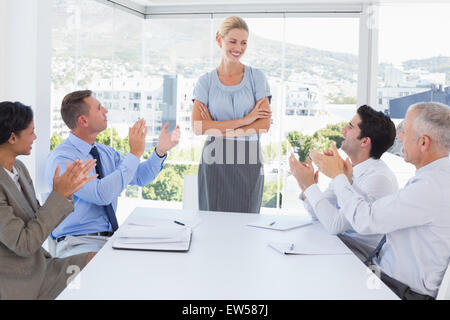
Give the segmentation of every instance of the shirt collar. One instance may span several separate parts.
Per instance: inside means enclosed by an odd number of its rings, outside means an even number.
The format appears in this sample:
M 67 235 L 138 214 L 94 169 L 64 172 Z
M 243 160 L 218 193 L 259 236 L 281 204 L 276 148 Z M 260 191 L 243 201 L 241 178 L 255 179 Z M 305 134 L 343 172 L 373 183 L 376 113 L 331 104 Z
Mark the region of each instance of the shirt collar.
M 8 175 L 16 182 L 19 180 L 19 174 L 16 168 L 13 165 L 13 172 L 12 172 L 5 168 L 3 168 Z
M 68 140 L 72 143 L 75 148 L 81 152 L 83 156 L 87 156 L 94 145 L 91 145 L 85 141 L 79 138 L 72 133 L 69 133 L 69 135 Z
M 422 167 L 416 171 L 416 175 L 441 167 L 446 167 L 444 166 L 450 167 L 450 159 L 448 156 L 436 160 Z
M 353 167 L 353 176 L 354 178 L 358 178 L 362 176 L 374 163 L 375 159 L 371 158 L 368 159 L 360 163 Z

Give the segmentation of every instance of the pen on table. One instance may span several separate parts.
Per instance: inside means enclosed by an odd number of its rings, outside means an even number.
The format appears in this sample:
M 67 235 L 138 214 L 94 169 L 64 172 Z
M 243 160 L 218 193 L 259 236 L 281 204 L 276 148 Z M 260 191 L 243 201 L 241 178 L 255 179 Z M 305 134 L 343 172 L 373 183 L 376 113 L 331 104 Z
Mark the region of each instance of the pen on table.
M 181 222 L 174 220 L 174 223 L 184 226 L 185 226 L 185 224 Z
M 269 226 L 273 226 L 276 222 L 277 221 L 274 221 L 270 223 Z

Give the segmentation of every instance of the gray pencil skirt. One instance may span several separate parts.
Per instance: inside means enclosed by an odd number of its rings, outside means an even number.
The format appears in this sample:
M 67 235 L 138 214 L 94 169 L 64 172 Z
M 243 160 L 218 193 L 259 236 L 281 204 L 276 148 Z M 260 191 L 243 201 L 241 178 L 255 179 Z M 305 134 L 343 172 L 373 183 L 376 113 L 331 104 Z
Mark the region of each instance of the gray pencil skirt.
M 264 173 L 262 161 L 260 140 L 248 141 L 229 139 L 225 139 L 221 137 L 208 137 L 204 145 L 198 173 L 198 186 L 199 210 L 233 212 L 256 213 L 260 212 L 264 183 Z

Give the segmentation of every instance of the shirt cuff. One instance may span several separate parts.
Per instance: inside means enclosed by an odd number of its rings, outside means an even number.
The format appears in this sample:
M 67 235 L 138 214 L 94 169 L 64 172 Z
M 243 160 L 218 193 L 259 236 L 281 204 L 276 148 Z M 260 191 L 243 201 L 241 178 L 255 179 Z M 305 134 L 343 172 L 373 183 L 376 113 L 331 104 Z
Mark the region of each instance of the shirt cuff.
M 304 193 L 308 201 L 312 207 L 313 208 L 315 208 L 317 203 L 323 199 L 324 197 L 322 192 L 317 185 L 318 184 L 313 184 L 305 190 Z
M 163 165 L 168 155 L 167 152 L 163 157 L 159 157 L 159 156 L 156 152 L 156 151 L 153 151 L 147 161 L 152 164 L 151 165 L 151 166 L 158 169 L 158 170 L 162 170 Z M 154 149 L 156 150 L 156 148 Z
M 298 197 L 301 202 L 302 200 L 302 202 L 306 200 L 307 199 L 303 200 L 302 197 L 303 193 L 302 191 L 299 195 L 299 197 Z
M 343 189 L 348 186 L 350 186 L 350 184 L 346 175 L 344 174 L 339 174 L 339 175 L 335 177 L 332 181 L 332 186 L 335 193 Z
M 305 192 L 301 192 L 298 198 L 299 199 L 301 203 L 310 205 L 310 203 L 308 203 L 308 197 L 307 197 Z M 302 198 L 302 197 L 302 193 L 305 197 L 304 201 Z

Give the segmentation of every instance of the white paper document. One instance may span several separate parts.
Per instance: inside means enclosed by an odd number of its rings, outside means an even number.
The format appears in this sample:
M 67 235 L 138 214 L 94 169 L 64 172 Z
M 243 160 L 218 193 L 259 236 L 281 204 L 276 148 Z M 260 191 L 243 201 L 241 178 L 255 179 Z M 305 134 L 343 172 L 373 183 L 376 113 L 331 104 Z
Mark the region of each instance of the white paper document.
M 129 225 L 144 226 L 169 226 L 180 225 L 184 225 L 188 227 L 195 228 L 201 221 L 200 217 L 194 216 L 178 217 L 171 219 L 166 218 L 148 217 L 142 218 L 144 217 L 136 217 L 127 223 Z
M 335 246 L 324 245 L 323 243 L 300 243 L 302 244 L 294 243 L 278 243 L 269 243 L 269 246 L 283 254 L 309 255 L 339 255 L 354 254 L 342 243 Z
M 284 231 L 294 229 L 300 227 L 306 226 L 312 224 L 312 221 L 309 219 L 288 219 L 284 217 L 282 218 L 276 218 L 269 220 L 264 218 L 247 224 L 247 226 L 262 228 L 276 230 Z
M 120 228 L 118 235 L 113 244 L 114 249 L 148 250 L 167 251 L 185 251 L 189 250 L 190 243 L 191 239 L 192 229 L 193 228 L 172 223 L 173 224 L 168 224 L 164 223 L 163 225 L 142 225 L 128 224 Z

